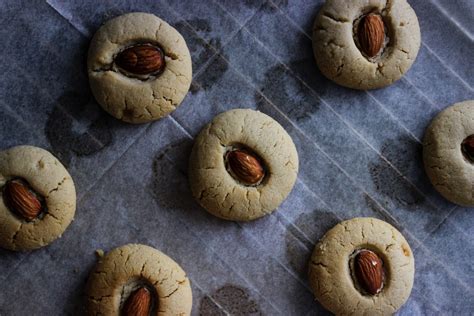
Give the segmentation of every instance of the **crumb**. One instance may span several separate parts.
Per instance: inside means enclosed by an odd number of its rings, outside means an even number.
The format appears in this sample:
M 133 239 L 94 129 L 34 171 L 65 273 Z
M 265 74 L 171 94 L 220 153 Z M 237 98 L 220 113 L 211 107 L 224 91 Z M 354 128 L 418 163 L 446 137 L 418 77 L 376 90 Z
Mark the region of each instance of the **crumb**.
M 99 249 L 95 250 L 95 253 L 98 258 L 102 258 L 104 255 L 104 251 L 102 249 Z

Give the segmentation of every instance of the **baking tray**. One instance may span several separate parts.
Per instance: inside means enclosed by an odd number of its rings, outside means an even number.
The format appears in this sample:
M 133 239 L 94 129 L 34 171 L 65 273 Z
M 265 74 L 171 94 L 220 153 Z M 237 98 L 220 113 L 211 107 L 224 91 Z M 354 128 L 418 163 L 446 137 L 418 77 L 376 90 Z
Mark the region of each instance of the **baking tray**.
M 423 170 L 421 155 L 423 133 L 432 118 L 442 109 L 458 101 L 473 99 L 474 70 L 474 3 L 469 0 L 410 0 L 420 20 L 422 43 L 418 57 L 410 71 L 399 81 L 384 89 L 367 92 L 342 88 L 324 78 L 318 70 L 312 55 L 311 34 L 313 20 L 323 1 L 292 0 L 140 1 L 22 1 L 4 0 L 0 2 L 1 23 L 0 149 L 25 143 L 49 149 L 66 165 L 75 182 L 78 194 L 75 220 L 61 239 L 40 250 L 24 253 L 0 251 L 0 315 L 78 315 L 84 312 L 84 284 L 96 260 L 94 250 L 108 250 L 126 243 L 139 242 L 158 248 L 176 260 L 187 272 L 192 282 L 194 315 L 316 315 L 328 313 L 312 298 L 306 275 L 307 263 L 315 242 L 338 221 L 359 216 L 373 216 L 392 223 L 407 237 L 414 252 L 416 269 L 414 288 L 408 301 L 398 315 L 466 315 L 474 313 L 474 217 L 471 210 L 449 203 L 434 191 Z M 187 180 L 187 164 L 194 137 L 214 115 L 232 108 L 252 108 L 267 113 L 283 125 L 295 142 L 300 156 L 300 171 L 295 187 L 286 201 L 271 215 L 250 223 L 227 222 L 211 216 L 192 199 Z M 140 125 L 125 124 L 110 117 L 97 105 L 89 90 L 85 61 L 91 36 L 107 19 L 132 11 L 151 12 L 166 20 L 184 35 L 193 57 L 193 82 L 191 90 L 182 104 L 173 114 L 155 123 Z

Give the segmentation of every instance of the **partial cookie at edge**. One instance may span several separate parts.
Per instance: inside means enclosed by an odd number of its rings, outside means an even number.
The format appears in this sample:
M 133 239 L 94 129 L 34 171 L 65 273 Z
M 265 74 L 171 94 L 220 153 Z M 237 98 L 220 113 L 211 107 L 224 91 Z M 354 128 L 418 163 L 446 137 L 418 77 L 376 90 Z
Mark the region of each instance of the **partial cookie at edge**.
M 0 152 L 0 189 L 10 180 L 19 178 L 25 180 L 31 187 L 35 191 L 45 199 L 46 211 L 42 217 L 28 223 L 11 212 L 5 203 L 3 194 L 0 195 L 0 246 L 12 250 L 18 250 L 22 251 L 36 249 L 47 245 L 62 235 L 73 219 L 76 207 L 76 195 L 75 188 L 72 178 L 62 164 L 49 152 L 41 148 L 30 146 L 17 146 Z
M 447 199 L 460 205 L 469 206 L 474 206 L 474 163 L 467 160 L 462 151 L 461 144 L 467 137 L 474 134 L 474 99 L 454 104 L 441 112 L 433 119 L 426 131 L 423 142 L 423 155 L 425 171 L 436 190 Z
M 128 244 L 112 250 L 100 260 L 90 275 L 87 285 L 88 315 L 119 315 L 121 309 L 128 296 L 133 292 L 138 284 L 145 284 L 153 290 L 154 299 L 157 300 L 158 309 L 154 308 L 157 316 L 159 308 L 160 313 L 168 315 L 190 315 L 192 306 L 192 295 L 190 283 L 185 273 L 177 263 L 161 252 L 149 246 L 138 244 Z

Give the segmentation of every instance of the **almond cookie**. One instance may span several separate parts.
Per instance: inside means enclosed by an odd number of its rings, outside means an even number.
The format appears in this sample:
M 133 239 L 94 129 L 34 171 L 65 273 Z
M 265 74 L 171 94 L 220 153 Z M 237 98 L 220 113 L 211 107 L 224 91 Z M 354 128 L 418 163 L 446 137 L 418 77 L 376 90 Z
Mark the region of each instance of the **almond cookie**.
M 437 115 L 426 130 L 423 143 L 423 156 L 425 169 L 427 174 L 435 189 L 451 202 L 465 206 L 474 206 L 474 100 L 469 100 L 452 105 Z
M 328 231 L 315 247 L 309 265 L 309 281 L 317 300 L 327 309 L 337 315 L 389 315 L 394 313 L 407 301 L 412 289 L 414 278 L 414 259 L 412 251 L 405 238 L 391 225 L 383 221 L 373 218 L 355 218 L 340 223 Z
M 62 235 L 73 219 L 76 207 L 76 194 L 73 180 L 63 165 L 50 153 L 43 149 L 31 146 L 17 146 L 0 152 L 0 246 L 7 249 L 20 251 L 36 249 L 47 245 Z
M 192 295 L 190 283 L 185 273 L 177 263 L 161 252 L 149 246 L 138 244 L 128 244 L 112 250 L 99 261 L 89 278 L 87 285 L 87 315 L 190 315 L 192 306 Z
M 229 220 L 247 221 L 259 218 L 275 210 L 289 194 L 296 180 L 298 169 L 298 155 L 292 139 L 279 123 L 267 115 L 260 112 L 248 109 L 236 109 L 219 114 L 202 130 L 196 139 L 190 159 L 189 170 L 189 176 L 192 193 L 199 203 L 208 211 L 218 217 Z
M 399 79 L 407 72 L 415 60 L 421 43 L 419 26 L 416 14 L 406 0 L 396 0 L 392 1 L 382 0 L 327 0 L 319 12 L 314 23 L 313 32 L 313 49 L 318 67 L 326 77 L 343 86 L 355 89 L 374 89 L 387 86 Z
M 192 66 L 190 54 L 185 41 L 179 32 L 164 21 L 152 14 L 142 13 L 129 13 L 110 20 L 96 32 L 90 45 L 88 56 L 88 71 L 91 89 L 97 101 L 108 113 L 117 118 L 130 123 L 143 123 L 159 119 L 173 111 L 181 103 L 188 91 L 192 80 Z

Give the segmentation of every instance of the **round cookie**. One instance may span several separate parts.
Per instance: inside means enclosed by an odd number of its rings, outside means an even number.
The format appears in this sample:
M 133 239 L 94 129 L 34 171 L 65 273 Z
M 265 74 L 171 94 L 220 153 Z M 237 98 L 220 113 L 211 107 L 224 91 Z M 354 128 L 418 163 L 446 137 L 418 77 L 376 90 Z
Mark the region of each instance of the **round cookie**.
M 246 221 L 257 219 L 275 210 L 289 194 L 296 180 L 298 169 L 298 155 L 292 139 L 279 123 L 267 115 L 250 109 L 235 109 L 217 115 L 209 124 L 205 126 L 197 137 L 191 154 L 189 168 L 189 176 L 192 193 L 199 203 L 209 212 L 218 217 L 229 220 Z
M 143 123 L 159 119 L 174 111 L 184 98 L 188 91 L 192 80 L 192 66 L 190 54 L 185 41 L 179 32 L 164 21 L 152 14 L 144 13 L 128 13 L 112 19 L 103 25 L 95 34 L 91 42 L 88 55 L 88 71 L 91 89 L 98 103 L 110 114 L 116 118 L 131 123 Z
M 406 0 L 389 1 L 383 0 L 327 0 L 320 10 L 315 20 L 313 28 L 313 50 L 318 67 L 327 78 L 343 86 L 361 90 L 381 88 L 389 85 L 402 77 L 410 68 L 417 56 L 421 41 L 420 30 L 416 14 Z
M 355 218 L 340 223 L 328 231 L 314 248 L 309 267 L 309 281 L 317 300 L 327 309 L 337 315 L 386 315 L 395 313 L 408 299 L 413 285 L 414 277 L 414 259 L 411 249 L 404 237 L 391 225 L 383 221 L 373 218 Z M 356 262 L 362 252 L 368 251 L 373 253 L 380 261 L 384 271 L 382 287 L 376 295 L 365 289 L 357 274 L 361 265 Z M 371 260 L 369 265 L 374 266 L 378 260 Z
M 149 246 L 138 244 L 128 244 L 114 249 L 100 259 L 90 276 L 87 285 L 87 309 L 88 315 L 122 315 L 133 295 L 140 289 L 145 288 L 150 295 L 150 315 L 190 315 L 192 306 L 192 294 L 189 280 L 185 273 L 177 263 L 161 252 Z
M 76 207 L 76 195 L 75 188 L 72 178 L 62 164 L 50 153 L 43 149 L 31 146 L 17 146 L 0 152 L 0 246 L 7 249 L 20 251 L 36 249 L 47 245 L 62 235 L 73 219 Z
M 469 100 L 452 105 L 444 110 L 435 117 L 427 129 L 425 133 L 423 144 L 423 156 L 425 169 L 427 174 L 435 189 L 447 199 L 460 205 L 469 206 L 474 206 L 474 100 Z

